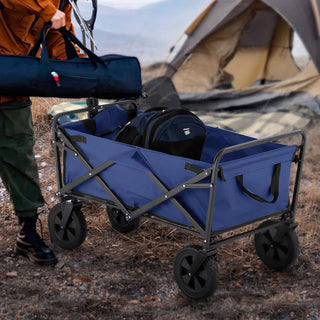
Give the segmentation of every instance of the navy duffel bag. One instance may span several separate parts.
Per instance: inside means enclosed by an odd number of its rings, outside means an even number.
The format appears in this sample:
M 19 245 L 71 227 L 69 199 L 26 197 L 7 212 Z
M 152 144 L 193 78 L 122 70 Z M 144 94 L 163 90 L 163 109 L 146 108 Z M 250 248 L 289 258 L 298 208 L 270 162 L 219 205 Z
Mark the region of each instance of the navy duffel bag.
M 35 45 L 28 56 L 14 55 L 0 55 L 0 96 L 38 96 L 45 97 L 78 98 L 91 97 L 108 99 L 131 98 L 140 97 L 142 90 L 140 65 L 137 58 L 111 54 L 99 57 L 87 48 L 70 32 L 64 28 L 59 29 L 65 40 L 66 48 L 68 59 L 64 60 L 56 59 L 49 59 L 45 41 L 46 32 L 51 25 L 45 25 Z M 79 46 L 88 56 L 88 58 L 80 58 L 70 41 Z M 42 43 L 42 49 L 41 58 L 35 57 L 40 45 Z

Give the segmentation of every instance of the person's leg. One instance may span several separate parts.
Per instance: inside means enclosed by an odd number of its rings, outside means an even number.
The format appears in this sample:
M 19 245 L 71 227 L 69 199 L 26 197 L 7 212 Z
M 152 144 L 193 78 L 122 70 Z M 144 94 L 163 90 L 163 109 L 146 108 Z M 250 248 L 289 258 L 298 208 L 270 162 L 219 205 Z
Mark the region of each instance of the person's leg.
M 4 104 L 0 105 L 0 176 L 10 196 L 15 213 L 19 219 L 19 224 L 23 227 L 17 237 L 16 252 L 22 255 L 27 256 L 34 262 L 40 264 L 55 264 L 57 260 L 53 253 L 45 244 L 37 233 L 36 228 L 36 223 L 38 218 L 37 209 L 45 204 L 41 192 L 39 182 L 37 166 L 33 151 L 34 139 L 31 113 L 29 100 L 21 102 L 15 102 L 14 106 L 10 103 L 8 108 L 2 108 Z

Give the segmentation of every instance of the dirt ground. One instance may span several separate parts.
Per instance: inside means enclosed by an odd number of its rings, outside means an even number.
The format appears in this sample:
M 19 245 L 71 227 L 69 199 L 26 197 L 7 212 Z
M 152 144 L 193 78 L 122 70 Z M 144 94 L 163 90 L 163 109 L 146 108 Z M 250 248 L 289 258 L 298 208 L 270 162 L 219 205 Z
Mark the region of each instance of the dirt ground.
M 40 267 L 23 258 L 15 257 L 13 249 L 18 228 L 17 220 L 12 212 L 8 196 L 0 181 L 0 319 L 42 319 L 70 320 L 77 319 L 250 319 L 320 319 L 320 227 L 320 186 L 319 141 L 320 135 L 319 120 L 315 120 L 312 126 L 306 129 L 308 142 L 297 213 L 298 228 L 296 229 L 300 243 L 300 253 L 297 263 L 288 270 L 282 273 L 271 270 L 262 263 L 255 253 L 252 236 L 221 247 L 216 257 L 220 273 L 219 289 L 208 299 L 197 302 L 187 299 L 179 290 L 173 275 L 173 260 L 178 251 L 185 246 L 192 244 L 202 244 L 202 239 L 166 226 L 143 220 L 138 230 L 128 235 L 124 235 L 112 229 L 107 218 L 105 207 L 100 204 L 85 202 L 82 209 L 88 226 L 88 234 L 84 243 L 79 247 L 70 251 L 54 247 L 60 262 L 54 267 Z M 42 190 L 47 203 L 41 215 L 44 237 L 50 243 L 47 221 L 48 211 L 58 202 L 55 196 L 56 184 L 54 163 L 52 149 L 50 144 L 51 134 L 47 127 L 36 126 L 37 141 L 35 151 L 38 163 Z

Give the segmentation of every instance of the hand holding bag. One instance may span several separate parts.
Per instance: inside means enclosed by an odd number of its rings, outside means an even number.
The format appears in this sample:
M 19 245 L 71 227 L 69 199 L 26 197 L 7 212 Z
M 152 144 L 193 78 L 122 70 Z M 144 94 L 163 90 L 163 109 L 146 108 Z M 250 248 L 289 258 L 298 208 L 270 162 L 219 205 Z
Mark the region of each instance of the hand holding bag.
M 14 55 L 0 55 L 0 96 L 35 96 L 46 97 L 77 98 L 92 97 L 106 99 L 133 98 L 139 97 L 142 91 L 141 78 L 141 71 L 139 62 L 137 58 L 119 55 L 106 55 L 99 57 L 87 48 L 69 31 L 64 28 L 59 29 L 65 41 L 67 55 L 68 59 L 64 60 L 56 59 L 49 59 L 45 39 L 46 33 L 51 24 L 45 24 L 37 41 L 28 56 Z M 77 52 L 70 41 L 79 46 L 88 56 L 88 58 L 82 58 L 78 57 Z M 40 58 L 34 57 L 39 49 L 41 43 L 42 51 Z

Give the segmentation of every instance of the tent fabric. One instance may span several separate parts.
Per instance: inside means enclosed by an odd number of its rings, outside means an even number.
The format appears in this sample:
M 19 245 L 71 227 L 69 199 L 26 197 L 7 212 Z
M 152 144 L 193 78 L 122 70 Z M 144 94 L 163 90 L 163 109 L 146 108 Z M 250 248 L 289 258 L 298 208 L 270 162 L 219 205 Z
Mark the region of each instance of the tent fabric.
M 239 92 L 246 92 L 246 96 L 261 96 L 260 92 L 275 92 L 277 97 L 282 92 L 282 98 L 286 95 L 294 98 L 307 96 L 307 105 L 311 105 L 314 111 L 319 112 L 320 87 L 319 82 L 320 60 L 320 38 L 317 27 L 316 17 L 311 0 L 262 0 L 258 1 L 250 0 L 217 0 L 201 17 L 196 26 L 188 36 L 181 48 L 166 69 L 164 75 L 171 77 L 179 93 L 206 93 L 213 92 L 219 95 L 219 89 L 229 89 L 235 95 Z M 305 69 L 300 70 L 292 56 L 292 45 L 294 32 L 298 34 L 310 55 L 311 61 Z M 311 96 L 315 97 L 312 102 Z
M 231 21 L 256 1 L 252 0 L 217 0 L 210 11 L 205 15 L 201 22 L 185 42 L 168 67 L 166 74 L 168 76 L 172 76 L 185 60 L 185 59 L 204 38 L 218 29 Z M 261 0 L 258 4 L 264 3 L 277 12 L 284 20 L 288 22 L 292 29 L 296 31 L 302 40 L 305 46 L 310 54 L 316 68 L 320 72 L 320 38 L 317 34 L 317 28 L 314 14 L 310 0 L 285 0 L 281 1 L 275 0 Z
M 270 44 L 273 38 L 276 29 L 279 18 L 277 14 L 273 11 L 269 9 L 262 9 L 256 11 L 253 17 L 245 27 L 243 31 L 240 39 L 239 46 L 249 47 L 258 46 L 265 46 Z
M 298 74 L 300 70 L 292 59 L 291 50 L 292 45 L 290 40 L 292 36 L 292 32 L 289 26 L 283 19 L 279 18 L 275 30 L 274 28 L 275 33 L 273 38 L 269 45 L 259 46 L 248 46 L 247 42 L 245 46 L 239 46 L 234 57 L 225 69 L 228 73 L 236 75 L 242 75 L 236 77 L 233 82 L 233 88 L 239 89 L 242 88 L 246 88 L 250 86 L 260 79 L 271 81 L 281 81 L 292 77 Z M 262 29 L 260 33 L 264 33 Z M 255 35 L 258 36 L 259 32 Z
M 254 2 L 234 20 L 231 21 L 218 30 L 205 37 L 194 49 L 191 56 L 180 68 L 173 78 L 178 91 L 181 92 L 203 92 L 213 90 L 218 86 L 231 82 L 234 89 L 245 88 L 253 84 L 260 79 L 265 79 L 270 81 L 275 80 L 279 81 L 295 75 L 300 71 L 293 60 L 291 53 L 291 42 L 292 34 L 291 29 L 287 23 L 274 11 L 264 5 L 260 2 Z M 197 70 L 197 76 L 194 75 Z
M 178 91 L 187 90 L 187 92 L 200 92 L 212 89 L 219 83 L 230 82 L 232 76 L 222 71 L 234 54 L 242 31 L 251 17 L 251 13 L 246 12 L 235 22 L 227 26 L 223 29 L 209 36 L 197 46 L 189 60 L 182 66 L 177 75 L 173 80 Z M 194 72 L 196 69 L 196 75 Z
M 281 107 L 294 104 L 307 106 L 316 113 L 320 115 L 320 78 L 311 60 L 304 71 L 289 79 L 261 86 L 245 88 L 247 90 L 218 90 L 211 92 L 197 94 L 191 93 L 180 94 L 182 106 L 193 109 L 219 110 L 223 109 L 245 107 L 257 108 L 263 106 L 264 109 Z
M 180 95 L 182 106 L 183 107 L 196 111 L 203 110 L 207 111 L 210 110 L 220 110 L 227 109 L 231 111 L 234 109 L 252 109 L 256 111 L 261 109 L 265 111 L 285 107 L 283 106 L 297 105 L 306 106 L 316 113 L 320 115 L 320 100 L 309 94 L 304 92 L 294 92 L 290 93 L 286 92 L 243 91 L 237 91 L 231 90 L 229 91 L 209 93 L 191 94 L 186 93 Z
M 239 47 L 234 58 L 224 70 L 230 74 L 238 74 L 243 75 L 239 77 L 235 77 L 232 83 L 232 88 L 238 89 L 245 88 L 252 85 L 259 79 L 264 79 L 265 66 L 269 55 L 269 47 Z M 192 90 L 188 90 L 188 86 L 184 86 L 184 88 L 180 87 L 183 92 L 187 87 L 187 91 L 196 92 Z
M 102 138 L 90 134 L 80 121 L 64 125 L 66 133 L 71 136 L 81 136 L 85 138 L 75 143 L 88 160 L 91 166 L 95 167 L 108 160 L 114 161 L 114 165 L 103 171 L 99 175 L 125 204 L 132 207 L 140 207 L 164 195 L 149 177 L 147 173 L 155 174 L 169 190 L 174 188 L 195 176 L 195 173 L 185 169 L 186 162 L 201 168 L 210 169 L 215 156 L 221 148 L 253 140 L 253 138 L 212 127 L 207 127 L 208 132 L 200 161 L 170 155 L 114 141 L 108 137 Z M 224 174 L 225 180 L 218 178 L 213 218 L 212 230 L 217 231 L 232 227 L 287 209 L 289 196 L 289 182 L 292 157 L 296 147 L 272 143 L 266 143 L 255 147 L 242 150 L 225 155 L 220 162 Z M 210 188 L 192 188 L 187 189 L 176 196 L 177 200 L 185 207 L 199 224 L 204 227 L 206 223 Z M 277 164 L 281 164 L 281 171 L 279 181 L 279 198 L 273 203 L 265 203 L 254 200 L 242 191 L 236 179 L 237 175 L 243 175 L 245 187 L 269 201 L 272 199 L 270 187 L 275 168 Z M 169 199 L 163 203 L 151 209 L 151 213 L 185 225 L 191 224 Z M 86 169 L 81 163 L 77 157 L 70 153 L 66 153 L 65 162 L 65 182 L 69 183 L 87 173 Z M 124 111 L 117 107 L 112 107 L 99 114 L 99 121 L 96 121 L 98 131 L 111 130 L 107 126 L 123 120 Z M 90 179 L 74 188 L 76 191 L 109 200 L 110 198 L 95 179 Z M 207 178 L 201 182 L 209 183 L 211 179 Z
M 278 24 L 270 50 L 267 64 L 265 68 L 265 79 L 272 80 L 276 81 L 283 80 L 290 78 L 296 75 L 301 71 L 293 60 L 291 52 L 292 45 L 291 41 L 292 37 L 292 30 L 288 24 L 282 19 L 279 19 Z
M 231 14 L 237 10 L 237 6 L 246 1 L 246 7 L 251 4 L 252 0 L 231 0 L 225 1 L 217 0 L 217 2 L 213 5 L 211 10 L 205 16 L 202 21 L 192 33 L 185 42 L 172 62 L 169 64 L 165 75 L 171 77 L 177 70 L 196 46 L 198 45 L 200 41 L 208 35 L 212 33 L 221 23 L 226 23 L 226 21 L 231 21 L 235 14 Z
M 314 64 L 319 73 L 320 71 L 320 38 L 317 33 L 317 29 L 315 17 L 310 0 L 288 0 L 284 1 L 274 0 L 263 0 L 264 4 L 265 3 L 276 10 L 289 24 L 299 35 L 309 53 Z

